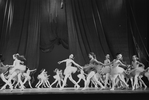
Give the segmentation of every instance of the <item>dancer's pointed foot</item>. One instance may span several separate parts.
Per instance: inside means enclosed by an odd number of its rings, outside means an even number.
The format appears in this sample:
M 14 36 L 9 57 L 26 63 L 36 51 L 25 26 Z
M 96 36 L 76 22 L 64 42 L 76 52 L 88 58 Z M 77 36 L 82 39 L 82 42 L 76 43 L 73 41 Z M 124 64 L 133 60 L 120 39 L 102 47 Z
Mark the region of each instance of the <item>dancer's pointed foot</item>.
M 42 89 L 39 87 L 37 87 L 37 89 Z
M 13 86 L 11 86 L 10 88 L 11 92 L 13 90 Z
M 135 90 L 134 86 L 133 88 L 132 86 L 132 90 Z
M 77 88 L 77 85 L 74 85 L 74 88 Z
M 100 90 L 106 89 L 105 88 L 105 87 L 101 87 Z
M 115 89 L 113 88 L 109 89 L 113 91 Z
M 84 90 L 88 89 L 88 87 L 84 87 L 84 88 L 81 89 Z
M 79 89 L 81 87 L 78 85 L 77 84 L 75 89 Z
M 61 87 L 60 86 L 59 90 L 63 90 L 65 88 Z
M 146 87 L 145 85 L 144 90 L 146 90 L 147 86 Z

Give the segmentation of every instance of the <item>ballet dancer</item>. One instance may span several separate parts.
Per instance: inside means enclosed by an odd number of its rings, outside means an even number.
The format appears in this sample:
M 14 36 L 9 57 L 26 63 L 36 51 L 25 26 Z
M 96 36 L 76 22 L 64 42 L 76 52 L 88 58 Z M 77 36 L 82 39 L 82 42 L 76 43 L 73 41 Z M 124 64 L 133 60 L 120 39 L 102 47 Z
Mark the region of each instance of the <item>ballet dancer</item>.
M 105 75 L 104 85 L 106 89 L 110 76 L 110 68 L 111 70 L 110 66 L 111 62 L 110 59 L 110 55 L 108 53 L 105 57 L 104 64 L 105 65 L 103 69 L 102 67 L 102 75 Z
M 133 55 L 132 60 L 132 67 L 135 72 L 134 83 L 132 87 L 132 90 L 137 89 L 138 83 L 138 78 L 141 79 L 139 77 L 140 73 L 144 71 L 144 66 L 145 68 L 144 64 L 138 61 L 139 58 L 135 55 Z
M 21 61 L 24 60 L 26 60 L 24 56 L 22 56 L 17 53 L 18 54 L 13 54 L 13 58 L 14 60 L 13 65 L 6 65 L 9 66 L 8 74 L 7 79 L 8 77 L 8 82 L 0 89 L 5 89 L 9 82 L 12 86 L 11 81 L 12 80 L 16 77 L 17 77 L 18 84 L 19 82 L 21 86 L 20 85 L 22 91 L 24 88 L 24 87 L 23 83 L 21 79 L 22 73 L 26 70 L 26 66 L 24 65 L 24 61 Z M 19 59 L 23 59 L 21 60 Z
M 25 73 L 23 73 L 23 77 L 25 78 L 23 83 L 24 85 L 27 81 L 31 89 L 32 87 L 31 82 L 31 78 L 32 78 L 30 74 L 35 71 L 36 71 L 36 69 L 30 70 L 29 67 Z
M 112 66 L 110 75 L 112 82 L 112 88 L 109 90 L 114 90 L 116 85 L 116 80 L 119 76 L 119 81 L 120 81 L 125 84 L 126 87 L 130 86 L 125 82 L 124 78 L 120 77 L 122 76 L 120 75 L 124 73 L 124 69 L 121 67 L 120 66 L 120 65 L 125 66 L 127 65 L 124 65 L 121 61 L 122 57 L 123 59 L 122 54 L 118 54 L 116 60 L 115 58 L 112 62 Z M 117 83 L 118 83 L 118 82 L 117 81 Z
M 47 78 L 51 75 L 47 75 L 47 73 L 44 68 L 39 75 L 37 77 L 38 81 L 39 80 L 37 84 L 34 86 L 39 89 L 40 89 L 40 86 L 42 86 L 46 87 L 51 88 L 50 83 L 48 80 L 50 78 Z
M 58 62 L 58 64 L 62 64 L 60 63 L 66 62 L 66 68 L 64 69 L 64 73 L 65 77 L 64 75 L 64 81 L 62 87 L 61 86 L 60 90 L 64 88 L 65 85 L 66 87 L 67 79 L 68 79 L 74 84 L 78 87 L 75 89 L 78 89 L 80 87 L 76 81 L 72 78 L 72 74 L 76 72 L 77 70 L 78 69 L 71 64 L 73 64 L 79 68 L 82 68 L 80 65 L 73 61 L 74 57 L 74 55 L 72 54 L 70 54 L 68 59 L 63 60 Z
M 13 87 L 11 83 L 5 78 L 5 74 L 7 73 L 9 66 L 5 66 L 0 58 L 0 78 L 1 78 L 4 83 L 5 81 L 5 85 L 8 85 L 11 90 L 13 90 Z M 6 86 L 4 86 L 0 89 L 2 90 L 6 88 Z
M 64 78 L 62 74 L 62 70 L 60 70 L 57 68 L 53 71 L 57 74 L 52 77 L 56 80 L 51 84 L 51 88 L 53 84 L 54 85 L 57 81 L 56 88 L 57 88 L 59 84 L 60 89 L 62 85 L 61 86 L 61 81 L 63 84 L 63 78 Z
M 79 78 L 77 82 L 78 85 L 82 79 L 84 81 L 84 85 L 85 87 L 86 79 L 86 75 L 87 75 L 83 70 L 83 69 L 78 70 L 80 71 L 80 74 L 77 75 L 78 79 Z M 76 84 L 74 87 L 76 88 Z
M 96 58 L 96 56 L 92 51 L 89 55 L 90 61 L 90 63 L 85 65 L 83 68 L 88 74 L 87 73 L 87 78 L 85 83 L 85 87 L 82 89 L 84 90 L 88 88 L 92 78 L 98 85 L 100 85 L 101 89 L 104 89 L 105 88 L 99 80 L 98 82 L 98 79 L 96 75 L 97 72 L 100 71 L 103 65 L 103 63 L 98 61 Z

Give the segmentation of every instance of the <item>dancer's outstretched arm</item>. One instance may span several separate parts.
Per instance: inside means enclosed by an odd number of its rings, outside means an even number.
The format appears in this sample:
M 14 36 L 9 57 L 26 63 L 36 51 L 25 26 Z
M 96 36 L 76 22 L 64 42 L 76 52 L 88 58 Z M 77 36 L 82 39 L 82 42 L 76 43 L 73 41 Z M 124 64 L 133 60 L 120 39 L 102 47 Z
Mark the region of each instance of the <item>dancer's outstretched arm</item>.
M 30 70 L 30 72 L 36 71 L 38 69 L 32 69 L 34 70 Z
M 67 59 L 61 61 L 59 61 L 58 64 L 60 64 L 67 61 Z
M 138 61 L 136 62 L 144 68 L 146 66 L 144 64 Z
M 84 68 L 72 60 L 72 63 L 78 67 L 82 69 Z
M 124 64 L 123 64 L 119 59 L 118 62 L 119 63 L 123 66 L 127 66 Z
M 94 61 L 98 63 L 99 64 L 103 65 L 105 64 L 99 61 L 95 58 Z

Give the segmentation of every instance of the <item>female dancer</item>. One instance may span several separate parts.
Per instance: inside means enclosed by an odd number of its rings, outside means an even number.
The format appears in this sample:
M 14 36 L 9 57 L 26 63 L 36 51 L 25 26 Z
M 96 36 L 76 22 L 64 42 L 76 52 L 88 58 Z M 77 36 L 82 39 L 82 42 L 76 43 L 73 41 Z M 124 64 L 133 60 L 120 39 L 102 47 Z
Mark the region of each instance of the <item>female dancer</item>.
M 17 69 L 18 69 L 23 72 L 26 70 L 26 66 L 24 65 L 24 61 L 20 60 L 19 58 L 26 60 L 24 57 L 25 56 L 22 56 L 17 53 L 18 54 L 13 54 L 13 57 L 14 61 L 12 67 L 11 65 L 11 70 L 9 70 L 10 75 L 12 73 Z
M 96 74 L 98 71 L 99 73 L 102 68 L 103 63 L 102 63 L 98 61 L 97 62 L 96 56 L 92 51 L 89 55 L 90 61 L 91 62 L 83 67 L 86 72 L 88 73 L 86 82 L 85 83 L 85 88 L 84 86 L 83 90 L 88 88 L 92 78 L 99 86 L 100 84 L 101 89 L 104 89 L 105 88 L 100 81 L 99 82 L 97 76 L 96 78 Z
M 30 70 L 29 67 L 25 73 L 23 73 L 24 79 L 25 77 L 23 84 L 24 84 L 28 81 L 29 86 L 31 87 L 29 88 L 32 88 L 31 83 L 31 78 L 32 78 L 30 74 L 35 71 L 36 71 L 36 69 Z
M 23 57 L 25 56 L 22 56 L 17 53 L 18 54 L 13 54 L 13 58 L 14 60 L 13 65 L 7 65 L 9 66 L 8 77 L 7 75 L 8 81 L 10 84 L 11 82 L 11 80 L 16 77 L 17 77 L 18 84 L 19 83 L 20 83 L 22 91 L 24 88 L 24 87 L 23 83 L 21 79 L 21 77 L 23 73 L 26 69 L 26 66 L 24 65 L 24 61 L 21 61 L 23 60 L 27 60 Z M 6 84 L 2 87 L 2 89 L 6 89 L 4 88 L 9 84 Z M 20 60 L 21 58 L 22 60 Z
M 74 55 L 72 54 L 70 54 L 68 59 L 63 60 L 58 62 L 58 64 L 60 64 L 64 62 L 66 62 L 66 67 L 64 71 L 64 75 L 65 75 L 63 84 L 61 88 L 59 89 L 63 89 L 64 87 L 65 86 L 66 86 L 67 79 L 69 78 L 70 81 L 77 86 L 77 89 L 80 87 L 77 83 L 72 77 L 72 73 L 75 73 L 77 70 L 77 68 L 72 66 L 72 64 L 73 64 L 78 67 L 81 68 L 83 68 L 81 66 L 73 61 L 74 57 Z
M 135 71 L 134 84 L 132 88 L 132 90 L 136 89 L 138 84 L 138 80 L 140 73 L 144 71 L 144 66 L 145 68 L 144 64 L 138 61 L 139 58 L 135 55 L 131 58 L 133 59 L 132 63 L 132 67 L 134 70 Z
M 3 79 L 1 80 L 5 82 L 5 85 L 10 85 L 9 86 L 12 91 L 13 87 L 12 85 L 7 79 L 6 81 L 5 75 L 7 72 L 9 68 L 9 66 L 5 66 L 2 61 L 2 55 L 0 55 L 0 78 Z M 6 86 L 4 87 L 2 87 L 1 90 L 5 89 Z
M 45 69 L 43 69 L 40 74 L 39 74 L 37 78 L 38 78 L 39 81 L 38 82 L 35 87 L 37 87 L 39 89 L 42 84 L 44 87 L 51 87 L 50 84 L 51 83 L 47 80 L 50 78 L 47 78 L 51 75 L 47 75 L 47 71 L 46 73 Z
M 84 85 L 85 87 L 86 79 L 86 75 L 87 75 L 83 70 L 83 69 L 78 70 L 80 71 L 80 74 L 77 75 L 78 79 L 79 78 L 77 82 L 77 85 L 82 79 L 84 81 Z M 75 85 L 75 87 L 76 87 L 76 86 Z
M 56 86 L 57 88 L 59 84 L 60 88 L 61 88 L 62 84 L 61 86 L 61 81 L 63 84 L 63 81 L 62 70 L 60 70 L 56 68 L 56 69 L 53 71 L 57 74 L 52 77 L 56 80 L 51 84 L 51 88 L 53 84 L 54 85 L 57 81 L 58 82 Z
M 110 68 L 111 70 L 110 66 L 111 62 L 110 59 L 110 55 L 108 53 L 105 57 L 104 64 L 105 65 L 102 69 L 102 74 L 105 75 L 105 78 L 104 85 L 106 89 L 109 79 L 110 75 Z
M 118 76 L 119 76 L 120 81 L 121 81 L 126 85 L 124 86 L 128 87 L 128 85 L 125 81 L 124 78 L 121 77 L 121 74 L 123 74 L 124 70 L 122 67 L 119 67 L 120 65 L 125 66 L 127 65 L 124 65 L 121 61 L 122 57 L 123 59 L 122 54 L 118 54 L 116 59 L 113 60 L 112 65 L 110 76 L 111 76 L 112 84 L 112 88 L 109 90 L 114 90 L 116 83 L 115 82 Z

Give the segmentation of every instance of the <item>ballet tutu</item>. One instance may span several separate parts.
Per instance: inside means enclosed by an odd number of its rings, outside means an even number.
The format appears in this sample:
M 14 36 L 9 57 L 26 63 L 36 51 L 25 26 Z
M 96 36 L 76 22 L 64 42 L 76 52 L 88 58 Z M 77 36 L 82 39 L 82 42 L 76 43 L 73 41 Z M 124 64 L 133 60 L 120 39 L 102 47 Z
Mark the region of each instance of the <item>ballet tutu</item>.
M 124 72 L 124 69 L 120 67 L 115 67 L 111 69 L 111 75 L 119 74 Z
M 70 67 L 66 67 L 66 69 L 64 71 L 64 75 L 71 74 L 71 73 L 75 73 L 77 70 L 77 68 L 76 67 L 68 66 Z
M 137 74 L 138 74 L 144 71 L 144 68 L 140 67 L 137 67 L 135 70 Z
M 103 66 L 101 65 L 95 65 L 95 72 L 101 73 L 102 71 Z
M 130 69 L 129 75 L 134 77 L 136 72 L 135 68 L 134 70 L 133 68 L 131 71 Z
M 84 71 L 88 73 L 90 73 L 90 71 L 101 72 L 102 66 L 101 65 L 91 64 L 86 64 L 84 67 Z
M 111 69 L 110 66 L 106 66 L 104 67 L 103 67 L 101 71 L 103 73 L 101 74 L 110 73 Z

